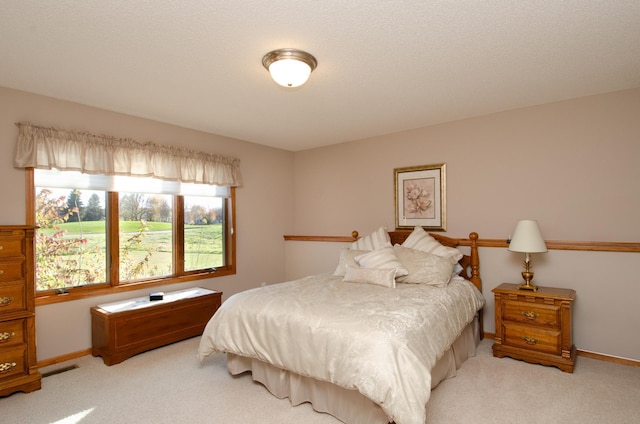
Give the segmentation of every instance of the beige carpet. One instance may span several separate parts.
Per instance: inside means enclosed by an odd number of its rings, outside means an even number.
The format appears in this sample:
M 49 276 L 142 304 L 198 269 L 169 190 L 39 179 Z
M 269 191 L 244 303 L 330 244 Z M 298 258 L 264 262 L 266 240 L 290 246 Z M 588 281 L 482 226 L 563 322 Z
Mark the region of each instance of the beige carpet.
M 316 424 L 340 424 L 329 415 L 314 412 L 308 403 L 292 408 L 288 401 L 275 398 L 248 375 L 234 378 L 226 372 L 224 356 L 218 355 L 199 365 L 195 353 L 199 339 L 195 338 L 139 355 L 112 367 L 105 366 L 101 359 L 88 356 L 46 368 L 45 372 L 76 364 L 78 368 L 44 378 L 42 390 L 29 394 L 18 393 L 0 400 L 0 422 L 4 424 L 21 423 L 37 424 L 44 423 L 86 424 L 93 423 L 167 423 L 282 424 L 293 423 Z M 640 369 L 579 357 L 574 374 L 564 373 L 554 368 L 528 364 L 507 358 L 498 359 L 491 356 L 491 340 L 485 340 L 480 345 L 478 355 L 465 363 L 455 378 L 445 381 L 433 392 L 428 411 L 428 423 L 545 423 L 640 423 Z

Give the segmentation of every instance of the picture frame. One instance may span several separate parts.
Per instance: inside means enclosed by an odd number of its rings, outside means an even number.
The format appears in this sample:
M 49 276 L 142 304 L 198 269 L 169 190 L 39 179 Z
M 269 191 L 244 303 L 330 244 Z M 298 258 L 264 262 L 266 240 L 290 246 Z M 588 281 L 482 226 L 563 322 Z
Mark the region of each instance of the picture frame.
M 396 229 L 411 229 L 418 225 L 429 231 L 446 231 L 446 163 L 439 164 L 407 167 L 394 169 L 395 219 Z

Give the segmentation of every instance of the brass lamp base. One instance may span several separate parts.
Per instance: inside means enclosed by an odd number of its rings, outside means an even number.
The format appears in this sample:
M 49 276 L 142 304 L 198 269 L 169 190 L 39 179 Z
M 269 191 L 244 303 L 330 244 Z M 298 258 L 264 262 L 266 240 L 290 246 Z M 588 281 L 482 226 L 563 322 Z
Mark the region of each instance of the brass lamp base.
M 539 288 L 530 281 L 533 279 L 534 273 L 527 270 L 522 272 L 522 276 L 525 281 L 524 283 L 518 286 L 519 291 L 520 290 L 526 290 L 536 292 Z

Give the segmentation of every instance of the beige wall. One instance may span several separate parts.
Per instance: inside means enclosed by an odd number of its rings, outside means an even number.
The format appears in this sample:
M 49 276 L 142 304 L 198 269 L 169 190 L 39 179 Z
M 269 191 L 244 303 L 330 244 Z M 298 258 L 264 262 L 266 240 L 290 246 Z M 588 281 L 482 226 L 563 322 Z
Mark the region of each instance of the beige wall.
M 640 213 L 640 124 L 636 122 L 640 107 L 640 89 L 632 90 L 507 112 L 308 151 L 293 153 L 49 98 L 0 88 L 0 192 L 7 201 L 0 203 L 0 224 L 21 224 L 25 222 L 24 172 L 12 166 L 18 121 L 169 144 L 240 157 L 245 186 L 238 190 L 238 275 L 161 288 L 166 291 L 198 285 L 224 291 L 224 297 L 255 286 L 334 269 L 341 243 L 282 242 L 282 234 L 349 235 L 354 228 L 364 234 L 382 225 L 394 227 L 393 192 L 393 168 L 447 162 L 448 234 L 457 237 L 476 231 L 484 238 L 506 238 L 519 218 L 539 219 L 545 239 L 616 241 L 640 241 L 640 226 L 635 219 Z M 634 336 L 640 323 L 640 281 L 629 272 L 629 265 L 637 261 L 638 253 L 551 252 L 534 256 L 535 280 L 540 284 L 575 288 L 578 294 L 575 315 L 575 343 L 581 349 L 640 360 L 640 339 Z M 123 298 L 148 294 L 142 291 L 37 307 L 38 360 L 85 350 L 91 346 L 89 306 Z M 494 331 L 492 289 L 503 281 L 518 281 L 521 257 L 502 249 L 484 247 L 481 251 L 481 270 L 484 282 L 486 331 Z
M 381 226 L 394 227 L 393 169 L 398 167 L 447 163 L 447 234 L 463 238 L 474 230 L 483 238 L 506 239 L 519 219 L 537 219 L 546 240 L 619 241 L 640 242 L 640 88 L 506 112 L 296 153 L 294 157 L 295 174 L 295 234 L 349 235 L 354 228 L 363 235 Z M 540 285 L 574 288 L 577 292 L 574 319 L 574 342 L 579 349 L 640 360 L 640 338 L 634 336 L 640 324 L 640 281 L 630 267 L 640 259 L 639 253 L 551 252 L 534 256 L 535 281 Z M 520 256 L 499 248 L 484 248 L 480 252 L 484 294 L 488 304 L 484 312 L 486 331 L 494 332 L 492 289 L 504 281 L 520 281 Z M 287 278 L 294 278 L 305 274 L 333 270 L 337 262 L 338 244 L 287 242 Z
M 14 122 L 29 121 L 36 124 L 74 130 L 84 130 L 94 133 L 181 146 L 188 148 L 238 157 L 241 161 L 244 186 L 237 189 L 237 275 L 157 288 L 166 291 L 198 286 L 224 291 L 224 299 L 236 292 L 259 286 L 262 281 L 272 282 L 284 279 L 285 249 L 282 235 L 291 231 L 293 212 L 292 153 L 220 136 L 213 135 L 40 96 L 29 94 L 0 87 L 0 179 L 3 183 L 0 188 L 0 193 L 5 201 L 0 202 L 0 224 L 25 224 L 25 171 L 13 168 L 13 157 L 18 130 Z M 38 361 L 91 348 L 90 306 L 124 298 L 148 295 L 148 290 L 139 291 L 36 307 Z

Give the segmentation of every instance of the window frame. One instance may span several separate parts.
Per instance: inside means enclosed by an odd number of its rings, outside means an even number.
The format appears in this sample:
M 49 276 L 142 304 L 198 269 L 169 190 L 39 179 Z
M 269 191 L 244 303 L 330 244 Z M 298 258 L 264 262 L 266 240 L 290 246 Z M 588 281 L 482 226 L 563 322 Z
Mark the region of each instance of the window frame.
M 123 282 L 119 281 L 118 266 L 112 266 L 108 271 L 110 281 L 103 284 L 70 288 L 63 293 L 59 293 L 54 290 L 36 292 L 35 302 L 36 306 L 111 294 L 159 286 L 236 274 L 236 196 L 235 187 L 230 187 L 230 196 L 226 198 L 224 204 L 225 224 L 224 229 L 225 257 L 225 266 L 209 269 L 190 271 L 184 271 L 184 196 L 173 195 L 174 218 L 173 233 L 173 274 L 169 276 L 155 277 L 140 280 Z M 109 262 L 113 264 L 119 264 L 119 249 L 111 249 L 111 246 L 118 246 L 119 209 L 112 207 L 107 209 L 107 250 L 110 255 Z M 36 199 L 35 176 L 34 168 L 25 168 L 26 176 L 26 221 L 28 225 L 35 225 L 35 203 Z M 113 205 L 118 205 L 118 192 L 107 192 L 108 202 Z

